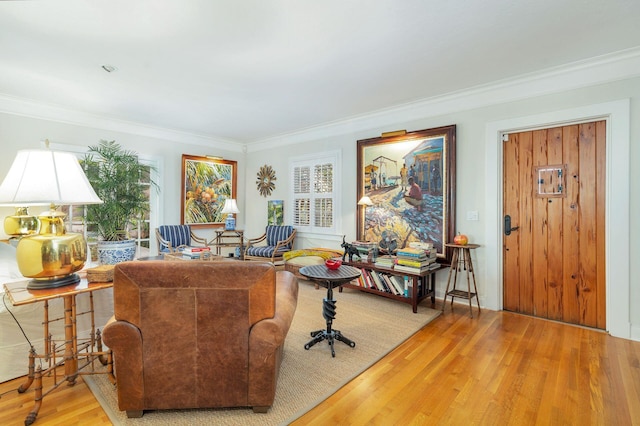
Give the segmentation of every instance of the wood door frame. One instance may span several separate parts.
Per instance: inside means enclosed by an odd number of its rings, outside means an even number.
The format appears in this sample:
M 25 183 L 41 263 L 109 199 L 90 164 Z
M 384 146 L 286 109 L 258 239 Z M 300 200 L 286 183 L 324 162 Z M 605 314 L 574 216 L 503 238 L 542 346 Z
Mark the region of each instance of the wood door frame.
M 495 193 L 496 198 L 493 203 L 489 200 L 486 207 L 488 221 L 485 226 L 486 248 L 486 290 L 484 304 L 488 309 L 503 310 L 503 300 L 502 221 L 503 215 L 502 184 L 503 173 L 502 166 L 502 134 L 601 120 L 606 120 L 607 135 L 605 231 L 606 271 L 606 291 L 607 331 L 613 336 L 631 339 L 631 331 L 629 299 L 630 293 L 630 259 L 629 250 L 630 238 L 628 232 L 630 224 L 629 200 L 630 180 L 630 99 L 610 102 L 536 115 L 522 117 L 487 123 L 485 136 L 486 148 L 486 169 L 485 179 L 487 194 Z

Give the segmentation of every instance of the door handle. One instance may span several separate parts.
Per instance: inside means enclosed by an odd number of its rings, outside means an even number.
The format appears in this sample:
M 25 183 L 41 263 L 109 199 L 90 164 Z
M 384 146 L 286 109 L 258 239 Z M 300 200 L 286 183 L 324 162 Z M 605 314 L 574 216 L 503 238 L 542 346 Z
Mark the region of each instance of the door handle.
M 516 230 L 520 227 L 518 226 L 512 227 L 511 224 L 511 219 L 510 215 L 505 215 L 504 220 L 504 234 L 508 236 L 509 234 L 510 236 L 511 232 Z

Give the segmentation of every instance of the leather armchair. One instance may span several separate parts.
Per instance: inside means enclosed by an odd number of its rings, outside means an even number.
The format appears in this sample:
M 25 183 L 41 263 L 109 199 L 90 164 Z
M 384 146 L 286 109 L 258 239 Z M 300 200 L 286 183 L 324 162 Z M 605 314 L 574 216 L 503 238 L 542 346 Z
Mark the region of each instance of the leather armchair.
M 243 262 L 228 260 L 213 262 L 154 261 L 135 261 L 116 264 L 114 272 L 114 316 L 103 330 L 103 340 L 114 353 L 119 408 L 127 413 L 128 417 L 140 417 L 145 410 L 227 407 L 252 407 L 255 412 L 266 412 L 274 400 L 279 367 L 283 357 L 283 347 L 297 304 L 298 280 L 288 271 L 275 271 L 274 265 L 263 262 Z

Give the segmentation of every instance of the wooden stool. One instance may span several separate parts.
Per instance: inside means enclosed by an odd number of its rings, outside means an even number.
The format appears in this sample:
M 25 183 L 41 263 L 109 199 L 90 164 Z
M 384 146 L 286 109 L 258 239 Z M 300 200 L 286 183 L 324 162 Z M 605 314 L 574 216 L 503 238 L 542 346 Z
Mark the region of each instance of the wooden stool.
M 477 291 L 475 276 L 470 253 L 470 250 L 480 246 L 477 244 L 468 244 L 464 245 L 452 244 L 444 244 L 448 247 L 453 248 L 453 254 L 445 292 L 444 302 L 441 310 L 444 311 L 448 295 L 451 296 L 451 305 L 453 309 L 453 301 L 455 297 L 467 299 L 469 304 L 470 316 L 473 319 L 471 299 L 475 297 L 479 312 L 481 312 Z M 461 268 L 466 270 L 467 286 L 466 291 L 456 288 L 458 272 Z M 473 293 L 471 289 L 470 275 L 473 281 Z M 453 286 L 450 291 L 451 279 L 453 275 Z

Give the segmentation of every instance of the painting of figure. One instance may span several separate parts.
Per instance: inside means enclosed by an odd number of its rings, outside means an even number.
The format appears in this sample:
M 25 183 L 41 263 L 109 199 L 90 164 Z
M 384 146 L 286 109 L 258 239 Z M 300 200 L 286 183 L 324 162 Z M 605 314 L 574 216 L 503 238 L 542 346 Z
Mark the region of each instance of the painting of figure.
M 432 243 L 441 257 L 446 255 L 445 243 L 452 241 L 455 228 L 453 222 L 455 217 L 452 195 L 455 177 L 452 173 L 455 166 L 455 125 L 441 128 L 407 133 L 400 136 L 375 138 L 358 141 L 358 199 L 366 195 L 372 200 L 373 206 L 359 206 L 358 235 L 363 235 L 366 241 L 379 242 L 384 231 L 398 236 L 398 247 L 406 247 L 412 242 L 425 242 Z

